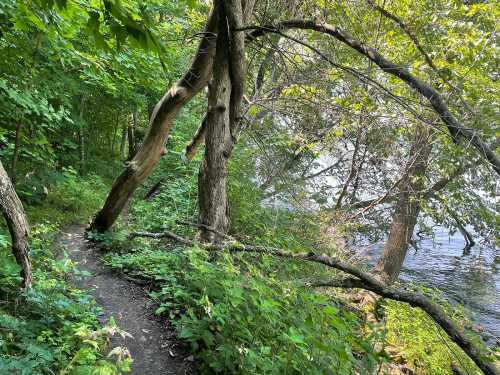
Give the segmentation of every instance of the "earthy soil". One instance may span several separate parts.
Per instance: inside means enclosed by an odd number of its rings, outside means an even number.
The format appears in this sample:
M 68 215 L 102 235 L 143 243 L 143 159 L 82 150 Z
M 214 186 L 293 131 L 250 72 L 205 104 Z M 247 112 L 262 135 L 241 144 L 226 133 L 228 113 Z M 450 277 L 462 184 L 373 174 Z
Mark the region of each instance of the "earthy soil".
M 77 263 L 80 270 L 89 272 L 90 276 L 75 277 L 74 282 L 78 288 L 88 291 L 102 308 L 103 312 L 100 319 L 103 324 L 113 317 L 120 328 L 132 335 L 132 338 L 113 337 L 108 351 L 117 346 L 127 346 L 133 358 L 132 375 L 194 374 L 193 358 L 176 338 L 175 333 L 165 320 L 159 318 L 154 315 L 154 309 L 144 287 L 125 279 L 114 273 L 100 261 L 101 252 L 84 239 L 84 225 L 73 225 L 65 228 L 61 233 L 59 244 L 65 247 L 73 261 Z

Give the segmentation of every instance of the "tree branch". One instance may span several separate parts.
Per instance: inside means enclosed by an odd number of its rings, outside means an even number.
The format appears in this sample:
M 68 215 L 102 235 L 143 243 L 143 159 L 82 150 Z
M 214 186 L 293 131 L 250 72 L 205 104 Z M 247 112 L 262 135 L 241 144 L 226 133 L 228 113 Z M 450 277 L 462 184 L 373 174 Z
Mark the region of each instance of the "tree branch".
M 438 192 L 443 189 L 452 181 L 466 172 L 471 168 L 478 165 L 480 161 L 477 161 L 472 163 L 466 164 L 459 167 L 449 175 L 443 177 L 436 181 L 432 186 L 425 190 L 418 193 L 422 199 L 427 199 L 433 197 Z M 357 202 L 349 206 L 349 209 L 358 209 L 362 208 L 371 207 L 382 203 L 391 202 L 397 199 L 397 195 L 391 195 L 387 193 L 384 196 Z
M 339 28 L 325 23 L 318 23 L 308 20 L 287 20 L 274 25 L 264 26 L 250 26 L 242 28 L 241 30 L 252 30 L 248 37 L 252 40 L 261 36 L 267 33 L 275 33 L 282 34 L 280 30 L 291 29 L 296 29 L 311 30 L 326 34 L 331 36 L 359 52 L 381 68 L 385 72 L 399 78 L 412 88 L 428 99 L 432 107 L 447 127 L 454 141 L 458 142 L 461 137 L 470 142 L 480 153 L 484 157 L 489 161 L 496 173 L 500 175 L 500 160 L 494 151 L 478 136 L 474 130 L 460 125 L 448 108 L 440 94 L 433 88 L 415 77 L 406 69 L 397 65 L 383 56 L 375 49 L 367 46 Z
M 335 280 L 313 284 L 313 286 L 322 287 L 357 288 L 364 289 L 375 293 L 381 297 L 407 303 L 411 306 L 421 308 L 446 332 L 450 339 L 458 345 L 476 364 L 486 375 L 498 375 L 499 373 L 494 364 L 484 359 L 484 355 L 465 334 L 462 329 L 455 324 L 447 315 L 443 309 L 424 295 L 406 290 L 371 284 L 362 280 L 353 279 L 349 278 L 341 281 Z
M 206 113 L 200 125 L 195 134 L 190 142 L 186 147 L 185 154 L 187 160 L 191 161 L 194 157 L 199 147 L 204 143 L 206 131 L 207 123 L 207 115 Z

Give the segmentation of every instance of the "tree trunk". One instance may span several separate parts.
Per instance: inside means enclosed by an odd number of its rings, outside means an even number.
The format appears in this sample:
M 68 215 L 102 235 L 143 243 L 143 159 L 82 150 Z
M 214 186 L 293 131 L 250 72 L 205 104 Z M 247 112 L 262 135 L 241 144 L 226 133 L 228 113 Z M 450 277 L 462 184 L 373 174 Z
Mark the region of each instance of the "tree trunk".
M 418 193 L 423 190 L 425 173 L 431 149 L 431 144 L 429 141 L 429 129 L 423 126 L 418 126 L 416 130 L 416 137 L 410 151 L 410 159 L 407 165 L 404 178 L 400 185 L 399 196 L 392 219 L 389 235 L 384 247 L 383 252 L 374 270 L 374 272 L 381 281 L 388 284 L 396 280 L 402 267 L 413 232 L 419 214 L 421 198 Z
M 233 144 L 230 127 L 230 99 L 232 90 L 229 69 L 229 40 L 225 10 L 222 1 L 216 1 L 215 7 L 218 14 L 218 33 L 214 65 L 213 78 L 209 87 L 208 104 L 208 110 L 206 118 L 205 154 L 199 170 L 198 183 L 199 218 L 199 222 L 222 233 L 226 233 L 229 228 L 229 205 L 227 191 L 228 162 Z M 214 232 L 202 229 L 200 235 L 202 240 L 208 242 L 217 242 L 222 239 L 217 237 Z
M 125 154 L 127 141 L 128 128 L 128 124 L 125 124 L 122 128 L 122 134 L 120 146 L 120 157 L 123 161 L 124 160 L 126 159 L 126 152 Z
M 191 161 L 194 157 L 195 156 L 198 149 L 203 143 L 205 141 L 206 129 L 207 119 L 207 115 L 205 115 L 202 121 L 200 126 L 197 130 L 193 138 L 190 142 L 186 147 L 185 154 L 187 160 Z
M 199 213 L 199 222 L 215 230 L 211 231 L 202 228 L 200 234 L 202 240 L 208 242 L 218 242 L 224 238 L 215 232 L 224 234 L 228 232 L 230 224 L 230 215 L 227 184 L 228 164 L 235 140 L 235 133 L 239 125 L 246 72 L 244 49 L 244 33 L 234 31 L 242 26 L 243 20 L 243 10 L 241 0 L 229 0 L 216 2 L 219 21 L 217 44 L 212 83 L 209 88 L 208 109 L 206 120 L 205 153 L 203 161 L 200 167 L 198 183 Z
M 452 217 L 456 224 L 457 229 L 458 229 L 464 238 L 465 244 L 465 246 L 463 250 L 463 255 L 468 255 L 470 252 L 470 250 L 475 244 L 473 237 L 467 230 L 457 214 L 452 211 L 451 209 L 447 209 L 448 213 Z
M 342 205 L 342 201 L 348 191 L 348 187 L 354 178 L 356 174 L 357 168 L 357 161 L 362 133 L 363 135 L 362 128 L 363 124 L 362 123 L 363 117 L 364 116 L 360 115 L 360 127 L 357 132 L 351 164 L 350 170 L 347 178 L 340 193 L 335 206 L 335 210 L 339 210 Z
M 12 251 L 15 257 L 16 261 L 21 267 L 21 276 L 23 280 L 23 287 L 30 288 L 32 284 L 32 275 L 31 266 L 29 258 L 28 240 L 27 239 L 29 231 L 28 224 L 23 207 L 5 170 L 0 161 L 0 209 L 7 223 L 11 237 L 12 243 Z
M 109 229 L 117 219 L 121 211 L 135 190 L 150 174 L 161 157 L 165 152 L 165 141 L 169 134 L 174 121 L 181 108 L 206 86 L 212 72 L 213 59 L 215 52 L 215 39 L 214 32 L 216 28 L 216 17 L 213 11 L 208 19 L 203 38 L 190 68 L 183 78 L 174 85 L 157 104 L 151 117 L 149 130 L 142 144 L 131 161 L 127 163 L 125 169 L 120 176 L 116 179 L 103 207 L 98 213 L 91 224 L 90 229 L 103 232 Z
M 231 111 L 235 113 L 240 113 L 241 99 L 243 98 L 244 90 L 244 83 L 246 71 L 246 68 L 244 56 L 244 34 L 235 32 L 233 36 L 235 40 L 232 44 L 235 50 L 231 53 L 234 57 L 232 65 L 236 66 L 237 69 L 229 68 L 234 71 L 230 74 L 234 77 L 240 77 L 241 82 L 235 90 L 235 96 L 232 100 L 233 103 L 239 102 L 238 106 Z M 193 138 L 186 147 L 185 154 L 187 160 L 191 161 L 194 157 L 199 147 L 205 142 L 207 115 L 205 115 Z M 245 23 L 252 15 L 255 0 L 242 0 L 244 17 Z M 238 28 L 241 23 L 241 19 L 233 19 L 233 21 L 228 20 L 232 24 L 231 28 L 234 30 Z M 261 79 L 263 80 L 263 71 Z M 235 118 L 232 122 L 235 120 L 241 120 Z M 228 5 L 233 6 L 230 2 Z M 270 50 L 274 52 L 274 48 Z
M 85 130 L 83 117 L 84 111 L 84 104 L 85 100 L 83 96 L 82 97 L 80 107 L 79 120 L 80 118 L 79 137 L 79 143 L 80 171 L 80 175 L 84 175 L 85 171 Z
M 128 124 L 127 130 L 128 134 L 127 139 L 128 137 L 128 156 L 127 160 L 132 160 L 135 155 L 137 151 L 136 139 L 135 135 L 135 131 L 137 127 L 138 117 L 137 111 L 132 112 L 132 122 Z
M 12 183 L 15 187 L 17 180 L 17 167 L 20 149 L 21 138 L 22 124 L 20 121 L 17 125 L 16 129 L 15 140 L 15 145 L 12 158 L 11 165 L 11 177 Z

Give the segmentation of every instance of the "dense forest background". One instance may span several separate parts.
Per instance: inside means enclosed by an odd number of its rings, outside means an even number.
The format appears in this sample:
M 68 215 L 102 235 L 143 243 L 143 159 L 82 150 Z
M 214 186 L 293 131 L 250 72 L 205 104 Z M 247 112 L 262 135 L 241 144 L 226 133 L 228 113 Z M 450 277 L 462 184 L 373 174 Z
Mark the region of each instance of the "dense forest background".
M 109 348 L 109 336 L 126 334 L 111 320 L 104 324 L 98 319 L 100 306 L 72 280 L 88 275 L 58 243 L 59 232 L 71 223 L 88 226 L 87 240 L 100 250 L 100 260 L 122 278 L 146 284 L 157 315 L 169 322 L 195 358 L 197 373 L 310 374 L 361 374 L 370 373 L 463 374 L 498 373 L 498 337 L 486 345 L 469 312 L 436 288 L 400 281 L 399 275 L 409 250 L 419 251 L 419 237 L 433 237 L 436 228 L 463 235 L 467 255 L 480 245 L 495 249 L 498 245 L 498 67 L 497 22 L 500 12 L 496 2 L 447 0 L 419 1 L 233 0 L 229 1 L 105 0 L 1 0 L 0 9 L 0 205 L 6 221 L 0 228 L 0 374 L 117 374 L 130 372 L 133 361 L 127 348 Z M 383 247 L 371 266 L 358 250 L 368 244 Z

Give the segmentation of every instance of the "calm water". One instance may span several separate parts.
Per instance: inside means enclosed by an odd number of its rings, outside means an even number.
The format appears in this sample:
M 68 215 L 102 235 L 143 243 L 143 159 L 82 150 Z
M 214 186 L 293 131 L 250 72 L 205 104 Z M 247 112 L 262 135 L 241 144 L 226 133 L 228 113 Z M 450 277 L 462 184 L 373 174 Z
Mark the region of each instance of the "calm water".
M 500 253 L 496 248 L 477 245 L 473 247 L 468 255 L 463 255 L 464 242 L 463 238 L 459 233 L 449 237 L 448 230 L 437 228 L 434 240 L 426 238 L 420 241 L 418 251 L 410 248 L 404 264 L 401 276 L 402 280 L 419 282 L 427 286 L 437 288 L 444 292 L 445 297 L 460 303 L 470 312 L 471 317 L 476 324 L 484 329 L 484 338 L 490 346 L 500 345 Z M 361 254 L 366 256 L 370 263 L 375 263 L 382 249 L 381 243 L 365 247 Z

